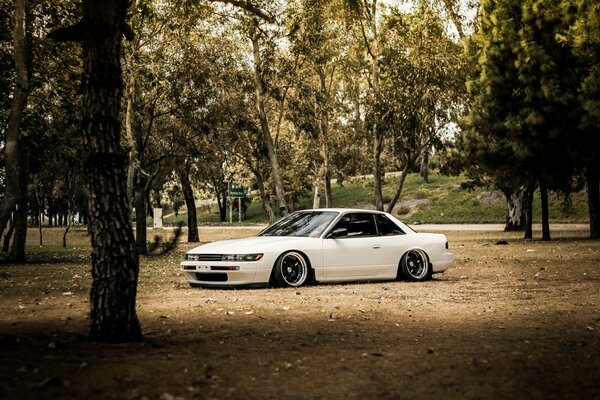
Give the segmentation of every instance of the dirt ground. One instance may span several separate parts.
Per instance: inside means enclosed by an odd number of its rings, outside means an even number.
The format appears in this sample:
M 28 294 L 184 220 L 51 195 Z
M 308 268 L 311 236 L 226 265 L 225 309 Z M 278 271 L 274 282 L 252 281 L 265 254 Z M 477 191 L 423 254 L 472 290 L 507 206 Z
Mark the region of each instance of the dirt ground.
M 188 245 L 168 255 L 142 258 L 137 311 L 146 337 L 141 343 L 115 345 L 91 343 L 86 340 L 90 262 L 84 233 L 75 233 L 67 250 L 56 246 L 32 247 L 29 265 L 0 265 L 0 399 L 354 399 L 600 399 L 600 242 L 586 239 L 583 232 L 559 232 L 553 242 L 523 241 L 518 235 L 499 232 L 449 232 L 450 246 L 457 259 L 454 267 L 426 283 L 393 282 L 310 286 L 299 289 L 218 290 L 190 288 L 177 265 Z M 230 233 L 239 236 L 253 234 L 252 228 Z M 506 239 L 508 245 L 495 244 Z

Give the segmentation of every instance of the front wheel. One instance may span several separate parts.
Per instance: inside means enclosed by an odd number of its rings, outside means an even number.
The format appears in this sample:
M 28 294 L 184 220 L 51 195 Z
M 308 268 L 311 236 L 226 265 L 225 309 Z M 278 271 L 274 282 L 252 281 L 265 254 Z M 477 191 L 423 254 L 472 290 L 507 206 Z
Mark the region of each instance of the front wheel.
M 310 270 L 308 263 L 304 255 L 295 251 L 290 251 L 280 256 L 275 265 L 274 274 L 274 280 L 277 285 L 281 287 L 298 287 L 303 285 L 307 280 L 309 276 Z
M 423 281 L 429 279 L 431 275 L 431 267 L 427 256 L 424 251 L 417 249 L 413 249 L 404 254 L 400 262 L 400 268 L 401 276 L 407 280 L 412 281 Z

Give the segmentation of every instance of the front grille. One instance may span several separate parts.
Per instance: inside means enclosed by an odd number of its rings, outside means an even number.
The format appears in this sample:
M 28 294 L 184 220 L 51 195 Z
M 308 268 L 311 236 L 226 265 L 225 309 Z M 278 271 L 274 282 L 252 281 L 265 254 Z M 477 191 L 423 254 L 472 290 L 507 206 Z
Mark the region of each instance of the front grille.
M 224 255 L 220 254 L 189 254 L 187 257 L 188 260 L 199 261 L 221 261 Z
M 196 279 L 200 281 L 221 282 L 225 282 L 229 279 L 226 273 L 196 273 Z

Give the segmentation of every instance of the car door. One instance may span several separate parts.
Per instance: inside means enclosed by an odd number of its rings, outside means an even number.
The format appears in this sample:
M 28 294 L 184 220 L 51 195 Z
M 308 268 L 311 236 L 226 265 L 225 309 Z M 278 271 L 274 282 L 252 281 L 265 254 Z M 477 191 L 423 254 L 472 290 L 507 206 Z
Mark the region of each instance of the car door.
M 326 236 L 323 240 L 323 262 L 325 278 L 351 278 L 356 279 L 361 277 L 366 278 L 377 276 L 381 272 L 382 258 L 383 257 L 381 239 L 378 235 L 373 213 L 347 213 L 341 217 L 331 231 L 341 228 L 347 229 L 347 236 L 334 238 Z
M 386 277 L 393 278 L 397 276 L 399 262 L 402 256 L 409 247 L 409 240 L 404 231 L 386 216 L 383 214 L 376 214 L 375 217 L 381 241 L 382 253 L 382 263 L 381 274 Z

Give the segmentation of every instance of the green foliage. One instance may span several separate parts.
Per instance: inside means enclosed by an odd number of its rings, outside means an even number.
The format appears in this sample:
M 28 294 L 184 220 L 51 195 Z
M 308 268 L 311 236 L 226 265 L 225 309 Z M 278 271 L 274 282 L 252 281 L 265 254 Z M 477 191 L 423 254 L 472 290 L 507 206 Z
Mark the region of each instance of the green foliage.
M 479 29 L 469 42 L 470 72 L 467 82 L 470 98 L 468 111 L 463 121 L 464 132 L 454 143 L 456 147 L 447 154 L 444 167 L 448 171 L 464 170 L 474 182 L 492 184 L 508 194 L 520 187 L 543 182 L 545 186 L 565 192 L 574 191 L 574 178 L 582 159 L 587 159 L 594 147 L 582 129 L 581 73 L 583 65 L 573 47 L 565 39 L 574 27 L 582 27 L 573 23 L 582 19 L 581 9 L 576 11 L 572 2 L 558 2 L 547 0 L 534 0 L 522 1 L 513 0 L 505 2 L 482 1 Z
M 463 189 L 461 185 L 469 180 L 466 176 L 453 177 L 440 174 L 432 170 L 429 184 L 424 184 L 418 173 L 412 173 L 407 176 L 403 197 L 393 214 L 408 223 L 491 223 L 500 224 L 504 223 L 506 208 L 506 201 L 502 193 L 493 189 L 480 187 L 470 190 Z M 567 201 L 564 195 L 555 193 L 550 196 L 550 210 L 553 223 L 583 223 L 588 222 L 586 196 L 585 191 L 578 191 L 569 196 Z M 361 208 L 370 207 L 372 196 L 372 179 L 356 179 L 344 183 L 344 186 L 333 184 L 334 207 Z M 265 224 L 267 220 L 258 198 L 248 206 L 247 216 L 242 225 Z M 220 224 L 216 207 L 212 206 L 213 212 L 209 214 L 204 206 L 198 209 L 198 220 L 201 225 Z M 296 209 L 307 209 L 312 207 L 312 197 L 299 197 L 296 205 Z M 394 192 L 398 178 L 387 178 L 383 190 L 385 195 Z M 534 202 L 534 221 L 539 222 L 541 218 L 541 208 L 538 195 Z M 172 215 L 165 218 L 164 222 L 168 225 L 175 225 L 177 221 L 185 221 L 186 215 L 181 213 L 177 219 Z
M 372 173 L 375 132 L 384 137 L 381 161 L 383 171 L 394 171 L 418 162 L 422 149 L 437 145 L 462 112 L 461 131 L 439 160 L 441 170 L 464 174 L 460 186 L 492 185 L 504 192 L 543 180 L 553 188 L 566 192 L 578 189 L 577 173 L 598 166 L 600 107 L 600 28 L 599 5 L 594 0 L 533 0 L 483 1 L 465 53 L 446 28 L 452 17 L 423 1 L 408 9 L 373 1 L 325 0 L 259 1 L 252 4 L 277 20 L 268 22 L 233 6 L 199 1 L 162 3 L 151 0 L 132 1 L 129 23 L 137 35 L 124 45 L 124 84 L 132 90 L 133 128 L 138 137 L 127 143 L 139 152 L 134 164 L 146 192 L 156 198 L 174 186 L 183 167 L 188 168 L 194 189 L 204 197 L 220 197 L 222 209 L 226 183 L 232 179 L 255 189 L 263 186 L 266 202 L 275 198 L 272 174 L 258 117 L 250 35 L 257 28 L 260 35 L 260 78 L 266 89 L 265 109 L 278 153 L 287 199 L 296 209 L 311 207 L 313 184 L 327 160 L 330 175 L 345 186 L 333 185 L 333 206 L 370 206 L 375 195 L 372 181 L 350 182 L 345 177 Z M 73 43 L 58 44 L 43 38 L 51 29 L 74 23 L 81 3 L 72 1 L 35 2 L 34 73 L 24 132 L 30 154 L 31 200 L 40 197 L 44 208 L 84 210 L 86 204 L 79 176 L 78 128 L 81 111 L 79 46 Z M 5 122 L 13 80 L 11 45 L 12 5 L 4 1 L 0 7 L 0 122 Z M 399 206 L 407 213 L 426 212 L 446 196 L 435 187 L 446 179 L 434 173 L 431 186 L 422 186 L 419 177 L 409 174 Z M 491 220 L 497 217 L 482 209 L 486 201 L 447 189 Z M 248 221 L 265 221 L 261 205 L 256 199 L 247 210 Z M 381 193 L 384 200 L 394 199 L 398 179 L 387 179 Z M 201 223 L 218 223 L 221 216 L 213 212 L 199 215 Z M 181 195 L 171 191 L 169 205 L 181 205 Z M 185 215 L 165 218 L 170 224 L 185 220 Z M 416 202 L 408 207 L 403 200 Z
M 578 111 L 581 119 L 579 125 L 579 136 L 573 150 L 578 158 L 580 167 L 590 170 L 591 169 L 600 170 L 600 164 L 597 159 L 600 154 L 600 137 L 597 132 L 600 127 L 600 5 L 597 1 L 589 0 L 578 0 L 575 7 L 572 1 L 563 0 L 561 4 L 566 15 L 565 19 L 570 23 L 568 30 L 563 32 L 559 39 L 566 46 L 571 46 L 579 65 L 578 69 L 580 80 L 577 95 L 582 108 Z

